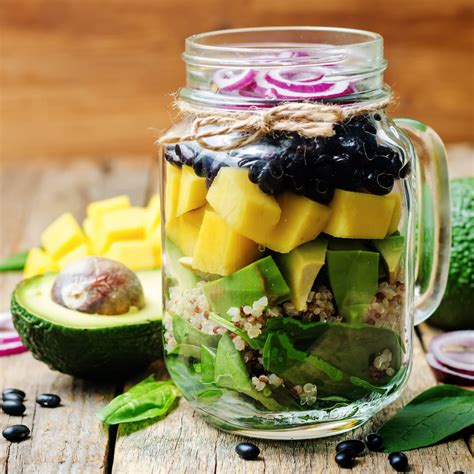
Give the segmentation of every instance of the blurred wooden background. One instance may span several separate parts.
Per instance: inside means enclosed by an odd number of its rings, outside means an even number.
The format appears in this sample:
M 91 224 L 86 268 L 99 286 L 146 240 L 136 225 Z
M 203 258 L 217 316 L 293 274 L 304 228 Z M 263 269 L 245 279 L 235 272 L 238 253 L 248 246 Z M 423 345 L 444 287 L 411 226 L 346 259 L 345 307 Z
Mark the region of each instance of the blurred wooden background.
M 8 163 L 47 158 L 65 159 L 80 156 L 99 158 L 153 153 L 153 135 L 148 128 L 164 128 L 170 122 L 169 95 L 184 82 L 184 66 L 180 59 L 184 38 L 194 33 L 216 29 L 247 26 L 304 25 L 344 26 L 378 31 L 384 36 L 389 67 L 386 78 L 401 98 L 397 115 L 412 116 L 430 123 L 447 142 L 473 142 L 473 83 L 473 4 L 471 0 L 400 0 L 396 2 L 375 0 L 59 0 L 1 0 L 1 43 L 1 159 Z

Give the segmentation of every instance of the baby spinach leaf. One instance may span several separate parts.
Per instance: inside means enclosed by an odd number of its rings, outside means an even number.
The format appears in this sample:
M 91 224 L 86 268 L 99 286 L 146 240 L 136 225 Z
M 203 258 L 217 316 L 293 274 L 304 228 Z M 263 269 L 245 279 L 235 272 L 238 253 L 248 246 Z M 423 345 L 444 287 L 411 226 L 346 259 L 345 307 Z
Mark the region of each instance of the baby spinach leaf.
M 193 326 L 187 321 L 179 316 L 175 315 L 173 318 L 173 334 L 178 344 L 187 344 L 197 346 L 205 345 L 209 347 L 217 347 L 219 337 L 214 335 L 204 333 Z
M 224 335 L 219 342 L 216 355 L 214 372 L 215 382 L 218 387 L 231 389 L 244 394 L 258 401 L 263 405 L 270 410 L 278 410 L 282 407 L 278 403 L 270 397 L 265 396 L 256 390 L 251 381 L 241 354 L 235 347 L 233 341 L 228 335 Z
M 386 452 L 397 451 L 405 451 L 432 445 L 474 424 L 474 392 L 450 385 L 438 385 L 427 390 L 415 398 L 380 428 L 379 433 L 384 437 L 384 448 Z
M 0 272 L 19 271 L 23 270 L 28 256 L 28 251 L 23 251 L 9 257 L 3 258 L 5 259 L 0 260 Z
M 260 346 L 256 339 L 251 339 L 245 331 L 241 329 L 236 326 L 230 321 L 222 317 L 215 313 L 210 312 L 209 319 L 227 330 L 236 334 L 242 338 L 250 347 L 257 350 Z
M 205 346 L 202 346 L 200 356 L 201 360 L 201 378 L 203 383 L 213 383 L 214 381 L 215 364 L 216 356 L 216 350 L 212 348 L 209 348 Z
M 126 423 L 164 416 L 170 411 L 176 399 L 179 395 L 179 391 L 172 381 L 155 381 L 153 374 L 141 382 L 131 388 L 126 392 L 113 399 L 109 404 L 97 412 L 98 418 L 103 422 L 110 425 L 113 424 Z

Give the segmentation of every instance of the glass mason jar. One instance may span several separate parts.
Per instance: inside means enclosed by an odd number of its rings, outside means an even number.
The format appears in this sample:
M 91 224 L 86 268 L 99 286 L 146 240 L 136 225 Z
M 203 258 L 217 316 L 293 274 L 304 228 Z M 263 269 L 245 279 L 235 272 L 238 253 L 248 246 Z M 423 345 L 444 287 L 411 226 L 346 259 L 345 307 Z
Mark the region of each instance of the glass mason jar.
M 449 196 L 444 146 L 434 131 L 422 123 L 406 119 L 390 119 L 385 112 L 392 92 L 383 82 L 384 60 L 382 36 L 362 30 L 312 28 L 266 28 L 217 31 L 187 38 L 185 55 L 187 84 L 180 92 L 180 107 L 185 116 L 162 137 L 162 159 L 164 331 L 166 365 L 173 380 L 193 407 L 215 427 L 249 436 L 276 439 L 302 439 L 335 435 L 359 426 L 399 396 L 411 368 L 413 325 L 426 319 L 437 306 L 445 288 L 450 241 Z

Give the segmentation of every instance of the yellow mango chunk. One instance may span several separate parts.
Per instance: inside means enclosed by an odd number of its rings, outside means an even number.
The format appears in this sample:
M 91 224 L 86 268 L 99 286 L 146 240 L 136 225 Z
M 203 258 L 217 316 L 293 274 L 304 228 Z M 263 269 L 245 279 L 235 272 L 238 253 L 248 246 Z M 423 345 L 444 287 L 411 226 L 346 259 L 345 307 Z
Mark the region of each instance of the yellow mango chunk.
M 120 195 L 115 197 L 90 203 L 87 207 L 87 216 L 93 220 L 97 219 L 101 217 L 106 213 L 120 209 L 129 208 L 130 206 L 130 200 L 128 196 L 124 195 Z
M 387 195 L 386 197 L 394 200 L 394 208 L 393 212 L 388 231 L 388 236 L 398 230 L 399 225 L 401 216 L 401 194 L 394 192 Z
M 194 251 L 206 208 L 205 206 L 188 212 L 178 217 L 179 233 L 178 241 L 180 249 L 185 256 L 192 256 Z
M 145 238 L 145 227 L 146 209 L 138 207 L 129 207 L 131 208 L 117 210 L 107 213 L 102 216 L 102 224 L 98 234 L 97 251 L 100 253 L 106 251 L 113 242 L 125 240 L 139 240 Z
M 49 272 L 54 272 L 59 270 L 58 266 L 44 250 L 40 248 L 33 248 L 28 252 L 27 261 L 26 259 L 23 275 L 25 279 L 30 278 L 34 276 L 43 274 Z
M 225 222 L 219 214 L 213 211 L 206 210 L 203 219 L 193 253 L 193 268 L 208 273 L 223 275 L 229 275 L 259 258 L 259 251 L 256 243 L 237 233 Z
M 324 232 L 334 237 L 347 238 L 378 239 L 383 239 L 387 234 L 392 218 L 395 203 L 394 199 L 384 196 L 348 191 L 336 189 L 334 197 L 330 204 L 332 212 Z
M 167 162 L 165 166 L 166 172 L 165 195 L 165 212 L 166 220 L 169 221 L 177 216 L 177 211 L 179 202 L 180 192 L 181 173 L 181 169 Z
M 81 244 L 75 248 L 58 260 L 58 265 L 61 270 L 70 264 L 82 258 L 89 256 L 90 254 L 89 248 L 87 244 Z
M 207 187 L 205 178 L 197 176 L 192 167 L 188 166 L 183 166 L 181 171 L 180 190 L 179 200 L 177 208 L 177 217 L 192 210 L 202 207 L 206 204 Z
M 176 217 L 166 222 L 165 229 L 165 231 L 166 237 L 179 246 L 180 230 L 179 218 Z
M 84 219 L 82 227 L 85 234 L 89 241 L 93 242 L 95 238 L 95 233 L 92 218 L 88 217 Z
M 130 240 L 126 241 L 122 241 L 112 242 L 108 251 L 103 256 L 122 263 L 132 270 L 147 269 L 156 268 L 155 257 L 152 242 L 145 240 Z
M 226 167 L 220 169 L 218 174 L 210 188 L 207 195 L 207 200 L 213 208 L 234 231 L 258 243 L 262 243 L 275 227 L 280 219 L 281 211 L 275 198 L 262 192 L 257 185 L 249 181 L 247 169 Z
M 151 243 L 153 251 L 155 262 L 155 267 L 161 268 L 162 262 L 162 246 L 161 231 L 161 227 L 159 226 L 154 229 L 153 233 L 149 236 L 149 240 Z
M 41 236 L 41 242 L 43 247 L 53 260 L 59 259 L 81 244 L 86 242 L 85 236 L 81 228 L 74 217 L 71 213 L 64 213 L 49 225 L 43 232 Z
M 154 194 L 150 199 L 146 209 L 146 216 L 145 223 L 146 233 L 147 237 L 151 236 L 154 232 L 155 228 L 159 226 L 161 222 L 161 205 L 160 198 L 159 194 Z
M 277 201 L 281 209 L 281 216 L 277 225 L 265 240 L 263 244 L 272 250 L 282 253 L 287 253 L 304 243 L 315 239 L 325 228 L 331 213 L 331 209 L 327 206 L 321 204 L 302 196 L 287 192 L 277 198 Z

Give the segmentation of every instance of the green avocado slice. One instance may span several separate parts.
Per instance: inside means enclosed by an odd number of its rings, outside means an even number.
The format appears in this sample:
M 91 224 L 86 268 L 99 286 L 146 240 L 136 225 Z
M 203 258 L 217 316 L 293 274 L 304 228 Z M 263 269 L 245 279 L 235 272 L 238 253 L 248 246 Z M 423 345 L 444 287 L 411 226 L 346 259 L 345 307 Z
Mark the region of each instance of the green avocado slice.
M 401 258 L 403 251 L 405 238 L 401 235 L 394 235 L 385 238 L 385 239 L 372 240 L 373 245 L 380 253 L 388 269 L 390 282 L 395 282 L 398 272 Z
M 14 325 L 26 347 L 31 351 L 34 357 L 46 363 L 51 369 L 88 379 L 115 379 L 143 367 L 161 357 L 162 339 L 161 270 L 136 272 L 143 286 L 146 304 L 142 310 L 129 312 L 121 315 L 109 315 L 87 314 L 66 308 L 54 302 L 50 296 L 52 287 L 57 275 L 52 273 L 35 277 L 22 281 L 13 292 L 11 304 Z

